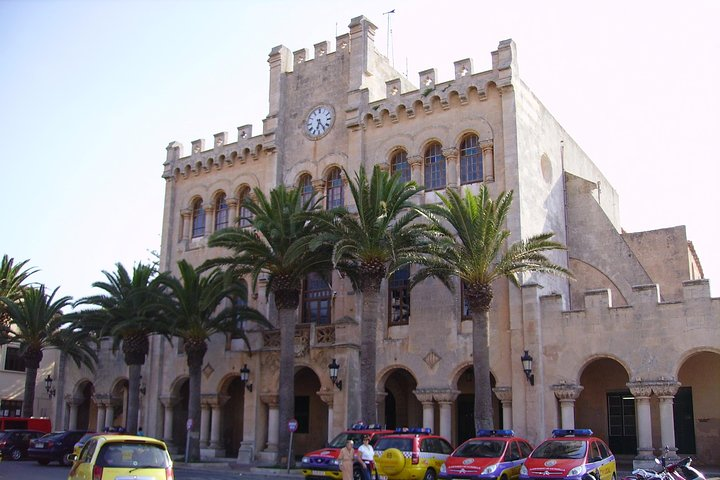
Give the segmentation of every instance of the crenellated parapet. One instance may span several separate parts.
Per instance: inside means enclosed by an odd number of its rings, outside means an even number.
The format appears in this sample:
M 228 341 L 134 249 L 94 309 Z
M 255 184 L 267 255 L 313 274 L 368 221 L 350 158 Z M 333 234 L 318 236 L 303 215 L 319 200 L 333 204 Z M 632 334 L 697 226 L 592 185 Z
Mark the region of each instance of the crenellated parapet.
M 227 166 L 232 166 L 236 163 L 242 164 L 260 159 L 263 153 L 272 153 L 275 149 L 274 136 L 260 135 L 253 137 L 251 124 L 237 127 L 237 141 L 228 144 L 228 132 L 219 132 L 214 135 L 212 145 L 207 149 L 205 139 L 198 139 L 191 142 L 190 156 L 183 156 L 183 146 L 178 142 L 172 142 L 168 145 L 166 159 L 164 166 L 163 178 L 186 178 L 221 169 Z

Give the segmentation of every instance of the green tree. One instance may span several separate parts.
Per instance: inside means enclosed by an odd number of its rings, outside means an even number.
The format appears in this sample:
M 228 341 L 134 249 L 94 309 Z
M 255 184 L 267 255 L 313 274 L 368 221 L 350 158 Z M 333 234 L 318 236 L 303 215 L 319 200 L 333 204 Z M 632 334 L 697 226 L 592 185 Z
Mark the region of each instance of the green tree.
M 376 165 L 370 178 L 362 166 L 349 183 L 350 190 L 358 213 L 351 213 L 346 210 L 323 215 L 320 221 L 325 223 L 323 230 L 328 232 L 322 237 L 333 247 L 332 256 L 333 265 L 343 274 L 350 278 L 356 291 L 362 294 L 362 305 L 360 365 L 361 418 L 367 423 L 377 423 L 376 400 L 376 351 L 381 281 L 397 270 L 412 263 L 423 263 L 427 254 L 433 245 L 433 232 L 426 223 L 418 221 L 420 217 L 419 209 L 411 202 L 411 197 L 423 189 L 414 182 L 403 182 L 398 175 L 391 175 Z
M 136 434 L 138 421 L 141 369 L 149 350 L 149 337 L 154 334 L 159 334 L 168 338 L 173 328 L 158 306 L 159 300 L 163 295 L 162 276 L 158 276 L 152 266 L 139 263 L 134 267 L 132 277 L 123 265 L 118 263 L 116 272 L 102 271 L 107 280 L 93 283 L 93 287 L 101 289 L 104 293 L 83 298 L 75 305 L 92 305 L 99 308 L 84 310 L 78 313 L 78 324 L 86 331 L 92 332 L 99 338 L 108 337 L 112 339 L 112 349 L 116 352 L 121 346 L 125 362 L 128 367 L 128 413 L 126 417 L 126 429 L 129 433 Z
M 38 270 L 24 267 L 30 260 L 25 260 L 15 265 L 14 259 L 5 254 L 0 261 L 0 297 L 6 297 L 15 302 L 20 297 L 23 287 L 29 276 Z M 5 304 L 0 304 L 0 324 L 7 325 L 10 319 Z
M 58 288 L 48 295 L 44 285 L 22 288 L 18 298 L 0 297 L 0 301 L 6 308 L 11 322 L 0 330 L 0 344 L 15 344 L 19 346 L 20 356 L 24 360 L 26 373 L 22 412 L 23 417 L 32 417 L 38 368 L 43 358 L 43 351 L 50 348 L 58 348 L 79 365 L 85 365 L 92 371 L 97 358 L 95 350 L 87 336 L 73 328 L 70 322 L 64 317 L 62 309 L 71 306 L 71 297 L 65 296 L 55 299 Z
M 544 233 L 507 245 L 507 241 L 511 233 L 505 226 L 513 195 L 513 191 L 500 193 L 496 200 L 492 199 L 485 185 L 476 196 L 467 188 L 463 195 L 449 188 L 445 195 L 440 195 L 442 204 L 426 206 L 437 229 L 446 233 L 445 250 L 441 258 L 418 273 L 413 281 L 418 282 L 430 276 L 439 277 L 449 286 L 449 277 L 457 276 L 464 287 L 464 297 L 468 304 L 473 326 L 473 360 L 475 396 L 474 412 L 476 429 L 493 427 L 492 413 L 489 354 L 489 313 L 493 295 L 492 281 L 502 277 L 508 278 L 514 285 L 519 285 L 518 275 L 525 272 L 539 272 L 571 277 L 571 272 L 559 265 L 554 264 L 545 256 L 546 252 L 565 248 L 562 244 L 552 241 L 553 233 Z M 450 231 L 444 228 L 449 223 Z
M 250 274 L 253 291 L 262 275 L 267 281 L 266 292 L 273 295 L 278 314 L 281 347 L 280 354 L 279 385 L 279 452 L 287 452 L 289 444 L 289 435 L 286 422 L 294 416 L 294 336 L 297 310 L 300 302 L 301 282 L 306 275 L 312 272 L 325 272 L 331 268 L 328 253 L 314 247 L 317 230 L 317 224 L 311 220 L 319 208 L 319 202 L 314 196 L 304 202 L 299 191 L 280 185 L 270 192 L 269 198 L 258 188 L 254 189 L 254 196 L 245 197 L 243 205 L 252 214 L 246 219 L 251 226 L 245 228 L 233 227 L 214 233 L 209 240 L 209 246 L 226 248 L 233 252 L 232 256 L 213 259 L 205 263 L 203 268 L 223 265 L 236 275 Z
M 200 429 L 201 393 L 201 370 L 210 337 L 218 333 L 228 333 L 239 334 L 249 348 L 249 343 L 245 331 L 238 326 L 248 320 L 265 327 L 271 326 L 260 312 L 246 306 L 247 298 L 247 287 L 235 277 L 216 269 L 203 276 L 190 264 L 183 260 L 178 262 L 179 278 L 169 276 L 160 280 L 168 289 L 168 295 L 162 306 L 163 312 L 173 324 L 173 334 L 180 338 L 184 345 L 189 372 L 189 391 L 188 418 L 193 420 L 192 430 L 197 436 L 190 435 L 188 458 L 191 461 L 199 461 L 200 455 L 199 433 Z

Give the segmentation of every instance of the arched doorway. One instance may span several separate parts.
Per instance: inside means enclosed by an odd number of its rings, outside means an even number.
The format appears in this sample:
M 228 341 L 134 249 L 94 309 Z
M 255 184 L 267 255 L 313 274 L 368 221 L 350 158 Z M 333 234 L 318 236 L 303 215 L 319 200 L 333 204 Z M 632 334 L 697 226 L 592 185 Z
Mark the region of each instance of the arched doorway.
M 177 396 L 179 399 L 173 410 L 173 422 L 172 433 L 173 444 L 177 447 L 180 452 L 185 453 L 186 437 L 187 432 L 186 427 L 186 423 L 188 418 L 189 392 L 189 380 L 185 377 L 181 382 L 177 388 Z
M 78 388 L 77 395 L 83 399 L 77 408 L 76 428 L 80 430 L 89 430 L 92 420 L 93 425 L 96 421 L 97 413 L 97 408 L 92 400 L 92 396 L 94 392 L 93 384 L 89 381 L 84 381 Z
M 110 427 L 126 427 L 126 409 L 129 387 L 129 383 L 127 379 L 123 378 L 115 382 L 110 392 L 111 398 L 111 404 L 112 408 L 108 408 L 106 412 L 106 425 Z
M 392 429 L 408 426 L 422 426 L 422 405 L 413 392 L 417 387 L 417 383 L 415 379 L 408 371 L 399 368 L 392 371 L 385 381 L 385 391 L 386 393 L 384 409 L 384 417 L 387 428 Z
M 229 379 L 222 390 L 229 398 L 222 408 L 222 425 L 221 438 L 222 444 L 225 450 L 225 456 L 234 458 L 237 457 L 240 446 L 243 439 L 244 417 L 244 399 L 246 390 L 245 385 L 238 375 Z
M 466 440 L 475 436 L 474 407 L 475 392 L 473 367 L 470 365 L 462 371 L 458 378 L 456 388 L 461 392 L 458 396 L 456 401 L 455 416 L 456 426 L 454 444 L 458 445 Z M 503 422 L 503 414 L 501 402 L 493 393 L 492 397 L 493 417 L 493 422 L 494 428 L 502 428 Z M 491 389 L 496 386 L 495 376 L 490 375 Z
M 681 386 L 675 396 L 673 403 L 675 438 L 678 453 L 684 456 L 691 454 L 696 455 L 703 463 L 717 465 L 720 461 L 720 442 L 717 435 L 718 427 L 717 420 L 720 416 L 720 354 L 705 351 L 696 353 L 688 357 L 682 364 L 678 372 L 678 380 Z
M 323 447 L 328 435 L 328 428 L 327 424 L 328 410 L 326 405 L 317 394 L 321 387 L 320 379 L 311 368 L 301 367 L 296 371 L 294 380 L 295 386 L 295 417 L 298 422 L 298 428 L 295 434 L 296 447 L 292 448 L 296 455 Z
M 575 403 L 575 428 L 589 428 L 599 437 L 607 441 L 614 454 L 637 454 L 637 440 L 634 398 L 627 387 L 629 376 L 627 370 L 616 360 L 609 358 L 599 358 L 586 365 L 580 377 L 580 384 L 584 387 Z

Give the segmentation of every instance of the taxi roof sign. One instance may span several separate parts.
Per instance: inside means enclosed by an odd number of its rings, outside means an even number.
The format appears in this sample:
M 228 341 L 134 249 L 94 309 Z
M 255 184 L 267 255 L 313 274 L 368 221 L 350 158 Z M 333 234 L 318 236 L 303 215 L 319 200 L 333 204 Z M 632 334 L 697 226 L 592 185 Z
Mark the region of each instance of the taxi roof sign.
M 487 429 L 481 429 L 476 432 L 476 437 L 492 437 L 497 436 L 510 437 L 514 436 L 514 431 L 510 429 L 493 430 Z
M 553 437 L 578 436 L 578 437 L 583 436 L 592 436 L 594 432 L 590 429 L 556 429 L 552 431 Z

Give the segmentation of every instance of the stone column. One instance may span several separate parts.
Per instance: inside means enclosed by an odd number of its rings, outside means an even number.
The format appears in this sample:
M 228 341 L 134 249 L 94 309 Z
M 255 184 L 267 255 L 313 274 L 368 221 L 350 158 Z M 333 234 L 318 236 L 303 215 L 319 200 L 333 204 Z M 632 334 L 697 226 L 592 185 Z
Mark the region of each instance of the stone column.
M 331 441 L 333 437 L 334 411 L 333 407 L 334 403 L 334 392 L 331 390 L 322 389 L 317 392 L 318 395 L 324 403 L 328 406 L 327 425 L 327 442 Z
M 411 180 L 415 182 L 419 185 L 424 185 L 423 176 L 423 157 L 420 155 L 407 156 L 408 165 L 410 165 L 411 175 Z M 419 204 L 424 203 L 424 192 L 420 192 L 415 195 L 411 199 L 414 203 Z
M 652 389 L 649 384 L 642 382 L 630 382 L 627 385 L 635 399 L 638 451 L 635 461 L 648 461 L 653 462 L 654 457 L 652 443 L 652 427 L 650 403 L 650 397 L 652 393 Z
M 449 440 L 452 438 L 452 404 L 460 393 L 458 390 L 445 390 L 434 393 L 434 399 L 438 402 L 440 411 L 440 417 L 439 434 Z
M 426 428 L 434 429 L 434 406 L 433 393 L 424 389 L 416 389 L 413 393 L 416 397 L 421 403 L 423 408 L 423 422 L 422 426 Z
M 208 445 L 209 432 L 210 412 L 210 405 L 204 401 L 201 404 L 200 434 L 200 447 L 203 448 Z
M 209 404 L 212 410 L 211 421 L 210 444 L 211 449 L 219 450 L 223 448 L 220 440 L 221 426 L 221 407 L 231 398 L 227 395 L 216 395 L 214 399 L 209 402 Z
M 96 431 L 101 431 L 105 424 L 106 404 L 104 403 L 97 403 L 97 408 L 96 427 Z
M 574 404 L 584 387 L 574 384 L 568 384 L 562 383 L 560 384 L 552 385 L 551 389 L 560 403 L 561 413 L 561 429 L 574 429 L 574 415 L 575 413 Z
M 311 183 L 314 191 L 316 195 L 324 195 L 325 193 L 325 180 L 323 179 L 315 179 L 311 181 Z
M 446 187 L 456 189 L 460 185 L 459 152 L 457 148 L 451 147 L 442 150 L 442 153 L 446 160 Z
M 495 180 L 494 171 L 493 144 L 492 140 L 488 140 L 481 143 L 480 145 L 482 153 L 483 170 L 484 182 L 492 182 Z
M 207 237 L 213 232 L 214 226 L 214 206 L 212 203 L 205 205 L 203 207 L 205 214 L 205 225 L 204 236 Z
M 652 384 L 652 390 L 659 398 L 660 427 L 661 445 L 662 450 L 668 446 L 668 458 L 673 459 L 677 459 L 675 441 L 673 403 L 675 394 L 680 386 L 680 382 L 660 380 L 662 381 Z
M 496 387 L 492 389 L 496 396 L 500 401 L 502 406 L 503 420 L 502 429 L 512 429 L 513 422 L 512 421 L 512 391 L 511 387 Z
M 181 211 L 182 227 L 182 238 L 181 240 L 185 241 L 189 241 L 190 237 L 190 233 L 192 221 L 192 209 L 184 209 Z
M 76 397 L 72 395 L 67 395 L 65 398 L 70 410 L 69 413 L 69 424 L 68 426 L 69 430 L 77 430 L 77 420 L 78 406 L 81 405 L 84 399 Z
M 159 399 L 164 408 L 163 437 L 163 441 L 167 444 L 172 444 L 173 409 L 179 400 L 176 396 L 169 395 L 167 396 L 161 396 Z
M 237 226 L 237 220 L 239 217 L 240 211 L 240 207 L 239 200 L 234 197 L 226 197 L 226 202 L 228 209 L 228 226 L 231 227 Z
M 263 394 L 260 396 L 262 402 L 268 404 L 268 437 L 266 451 L 273 452 L 278 452 L 279 416 L 279 396 L 275 394 Z

